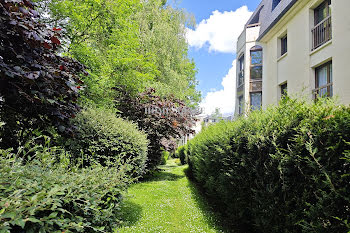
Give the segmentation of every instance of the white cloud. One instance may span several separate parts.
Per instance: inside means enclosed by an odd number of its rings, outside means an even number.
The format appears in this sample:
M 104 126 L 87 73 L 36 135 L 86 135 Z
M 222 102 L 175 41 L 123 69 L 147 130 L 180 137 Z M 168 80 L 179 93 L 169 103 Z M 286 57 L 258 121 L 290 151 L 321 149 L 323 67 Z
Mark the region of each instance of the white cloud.
M 223 89 L 213 92 L 208 92 L 205 98 L 201 103 L 201 107 L 204 108 L 204 113 L 206 114 L 210 114 L 214 112 L 216 108 L 220 108 L 221 113 L 226 114 L 235 112 L 234 111 L 235 106 L 236 84 L 236 60 L 234 60 L 232 64 L 232 66 L 227 75 L 223 78 L 222 83 Z
M 247 6 L 243 6 L 235 11 L 224 11 L 223 13 L 218 11 L 213 11 L 211 16 L 209 18 L 202 21 L 196 26 L 195 30 L 187 29 L 186 37 L 188 42 L 190 46 L 197 48 L 201 48 L 206 45 L 209 45 L 209 51 L 214 51 L 226 53 L 236 53 L 236 41 L 240 34 L 243 30 L 245 24 L 252 14 L 253 13 L 249 11 Z

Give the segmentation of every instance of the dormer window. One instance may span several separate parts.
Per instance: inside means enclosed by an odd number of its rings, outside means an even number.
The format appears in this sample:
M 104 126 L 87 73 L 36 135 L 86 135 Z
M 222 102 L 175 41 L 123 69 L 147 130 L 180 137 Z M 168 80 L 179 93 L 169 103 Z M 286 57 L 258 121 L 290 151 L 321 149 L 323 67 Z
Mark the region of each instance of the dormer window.
M 272 11 L 275 9 L 280 2 L 282 0 L 273 0 L 272 5 Z

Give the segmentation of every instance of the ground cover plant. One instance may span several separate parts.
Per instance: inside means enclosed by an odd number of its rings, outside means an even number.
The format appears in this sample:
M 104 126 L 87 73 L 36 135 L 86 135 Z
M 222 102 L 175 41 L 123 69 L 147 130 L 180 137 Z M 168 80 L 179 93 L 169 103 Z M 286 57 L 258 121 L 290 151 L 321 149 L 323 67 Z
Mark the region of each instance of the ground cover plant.
M 349 161 L 350 139 L 350 108 L 346 106 L 340 106 L 330 100 L 322 99 L 314 103 L 308 103 L 302 100 L 295 100 L 287 97 L 276 107 L 272 107 L 264 111 L 252 111 L 248 116 L 229 123 L 222 122 L 208 127 L 193 139 L 188 146 L 188 159 L 192 174 L 211 197 L 215 198 L 232 221 L 241 223 L 249 231 L 276 233 L 309 232 L 348 232 L 350 216 L 350 165 Z
M 0 150 L 0 232 L 100 232 L 109 232 L 118 222 L 115 216 L 118 212 L 123 193 L 132 180 L 127 175 L 129 166 L 121 164 L 117 166 L 108 168 L 96 163 L 90 167 L 82 169 L 78 166 L 71 165 L 68 153 L 57 147 L 35 146 L 28 144 L 28 148 L 21 148 L 16 155 L 7 150 Z M 34 152 L 31 157 L 24 160 L 20 154 Z

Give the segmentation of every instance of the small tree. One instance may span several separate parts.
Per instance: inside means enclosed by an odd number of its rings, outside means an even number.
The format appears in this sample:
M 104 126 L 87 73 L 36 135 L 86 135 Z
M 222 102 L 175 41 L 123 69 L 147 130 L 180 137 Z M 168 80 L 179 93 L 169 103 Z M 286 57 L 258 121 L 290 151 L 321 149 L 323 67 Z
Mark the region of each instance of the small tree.
M 162 148 L 168 151 L 174 150 L 175 146 L 176 147 L 173 140 L 187 134 L 193 133 L 192 127 L 196 120 L 190 109 L 186 107 L 183 101 L 177 99 L 172 96 L 167 97 L 163 97 L 156 95 L 156 90 L 151 88 L 137 95 L 132 95 L 124 88 L 118 87 L 120 88 L 116 88 L 118 95 L 116 106 L 119 111 L 121 116 L 137 123 L 140 129 L 144 130 L 147 133 L 150 144 L 148 154 L 148 169 L 154 169 L 161 161 L 161 156 Z
M 38 22 L 39 13 L 34 10 L 33 2 L 26 0 L 0 0 L 0 96 L 4 100 L 1 111 L 1 118 L 6 124 L 3 129 L 6 135 L 3 139 L 2 147 L 15 147 L 17 142 L 23 141 L 25 136 L 24 131 L 39 128 L 44 128 L 50 125 L 54 125 L 58 128 L 60 132 L 69 132 L 71 129 L 68 124 L 70 118 L 74 117 L 79 108 L 76 103 L 79 90 L 82 84 L 77 75 L 84 70 L 84 67 L 79 63 L 69 58 L 59 56 L 55 53 L 59 48 L 61 43 L 59 39 L 60 33 L 60 28 L 47 29 L 47 26 Z

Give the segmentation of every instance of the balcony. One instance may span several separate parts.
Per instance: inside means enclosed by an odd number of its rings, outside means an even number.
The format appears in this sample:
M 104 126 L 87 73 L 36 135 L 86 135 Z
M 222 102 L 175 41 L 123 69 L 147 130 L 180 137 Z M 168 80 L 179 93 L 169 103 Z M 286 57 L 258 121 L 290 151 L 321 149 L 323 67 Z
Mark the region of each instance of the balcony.
M 321 46 L 332 39 L 332 27 L 331 16 L 328 16 L 315 26 L 312 30 L 312 50 L 314 50 Z
M 262 90 L 262 79 L 259 79 L 255 80 L 250 80 L 250 86 L 249 91 L 252 92 L 261 92 Z

